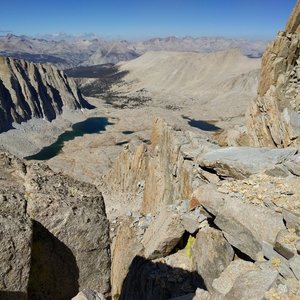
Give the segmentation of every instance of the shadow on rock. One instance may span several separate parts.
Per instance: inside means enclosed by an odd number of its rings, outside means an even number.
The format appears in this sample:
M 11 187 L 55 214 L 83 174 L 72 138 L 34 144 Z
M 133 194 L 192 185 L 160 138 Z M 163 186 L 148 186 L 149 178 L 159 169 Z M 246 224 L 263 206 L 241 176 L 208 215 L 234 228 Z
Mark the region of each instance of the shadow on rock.
M 133 260 L 129 269 L 129 271 L 123 283 L 119 300 L 164 300 L 185 295 L 191 293 L 195 293 L 196 289 L 199 288 L 206 289 L 203 280 L 197 272 L 192 272 L 179 268 L 174 268 L 159 262 L 155 263 L 140 256 L 136 256 Z
M 3 300 L 25 300 L 27 299 L 27 295 L 26 294 L 22 292 L 6 291 L 0 291 L 0 299 Z
M 60 241 L 44 227 L 39 222 L 35 221 L 33 223 L 33 233 L 32 256 L 31 266 L 28 289 L 28 299 L 35 300 L 39 299 L 48 300 L 52 299 L 61 300 L 69 300 L 78 293 L 79 287 L 78 281 L 79 277 L 79 270 L 76 263 L 74 255 L 66 245 Z

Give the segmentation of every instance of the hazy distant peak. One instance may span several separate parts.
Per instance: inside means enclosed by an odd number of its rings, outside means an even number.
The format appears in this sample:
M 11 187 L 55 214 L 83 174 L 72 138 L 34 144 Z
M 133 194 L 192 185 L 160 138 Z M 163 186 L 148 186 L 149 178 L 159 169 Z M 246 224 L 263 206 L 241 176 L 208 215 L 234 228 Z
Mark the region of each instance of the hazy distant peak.
M 47 63 L 52 63 L 61 68 L 69 68 L 81 65 L 88 65 L 112 63 L 116 63 L 120 61 L 125 61 L 133 59 L 149 51 L 165 51 L 206 53 L 231 49 L 235 48 L 240 50 L 242 54 L 251 57 L 260 57 L 264 51 L 268 41 L 237 39 L 230 39 L 222 37 L 192 37 L 188 36 L 182 37 L 171 36 L 165 37 L 159 37 L 137 42 L 125 40 L 117 40 L 105 39 L 94 34 L 88 34 L 70 35 L 62 33 L 57 34 L 39 35 L 32 37 L 23 35 L 19 36 L 11 34 L 0 36 L 0 55 L 8 56 L 19 59 L 23 58 L 32 62 Z

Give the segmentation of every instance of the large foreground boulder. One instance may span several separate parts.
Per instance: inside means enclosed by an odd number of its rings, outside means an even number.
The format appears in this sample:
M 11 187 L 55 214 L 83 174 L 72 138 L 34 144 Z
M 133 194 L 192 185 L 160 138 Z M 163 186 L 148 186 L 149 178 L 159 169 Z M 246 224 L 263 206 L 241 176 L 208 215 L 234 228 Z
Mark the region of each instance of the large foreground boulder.
M 110 263 L 109 226 L 101 193 L 94 186 L 76 181 L 69 177 L 54 173 L 51 169 L 43 165 L 26 165 L 20 160 L 6 153 L 0 153 L 0 264 L 0 299 L 46 299 L 68 300 L 75 296 L 80 289 L 93 289 L 106 294 L 110 289 Z
M 199 274 L 203 278 L 206 288 L 210 291 L 214 290 L 212 285 L 213 280 L 220 276 L 220 275 L 230 263 L 233 259 L 234 253 L 233 249 L 223 236 L 221 231 L 211 228 L 205 228 L 201 230 L 197 235 L 195 244 L 192 250 L 192 255 L 195 267 Z
M 241 179 L 260 172 L 269 171 L 269 172 L 278 165 L 283 163 L 295 155 L 298 150 L 294 148 L 282 149 L 258 148 L 244 147 L 229 147 L 220 149 L 213 150 L 207 153 L 200 158 L 199 162 L 201 166 L 209 169 L 213 169 L 219 176 L 226 177 L 231 177 Z
M 121 291 L 124 279 L 125 279 L 129 271 L 129 269 L 134 258 L 139 255 L 142 255 L 143 247 L 141 243 L 137 238 L 133 228 L 130 217 L 126 220 L 123 220 L 122 224 L 119 227 L 115 238 L 112 245 L 112 263 L 111 272 L 112 296 L 116 298 L 120 296 Z
M 36 258 L 32 263 L 32 268 L 39 268 L 41 272 L 36 274 L 32 281 L 36 283 L 30 286 L 30 292 L 34 295 L 48 293 L 56 286 L 73 283 L 80 289 L 90 288 L 105 293 L 109 291 L 110 285 L 110 258 L 109 235 L 109 225 L 106 216 L 104 202 L 101 194 L 93 185 L 82 183 L 61 174 L 55 174 L 50 168 L 43 166 L 34 165 L 27 171 L 25 183 L 27 198 L 27 210 L 31 218 L 35 220 L 35 229 L 44 238 L 34 237 L 33 251 Z M 68 275 L 71 282 L 66 282 L 60 274 Z M 42 248 L 43 256 L 37 254 Z M 47 281 L 54 284 L 43 285 Z
M 246 273 L 237 278 L 232 288 L 226 295 L 224 299 L 229 300 L 233 299 L 248 300 L 261 300 L 265 299 L 265 295 L 268 290 L 275 284 L 278 277 L 278 272 L 271 270 L 254 270 Z
M 216 217 L 214 222 L 223 232 L 225 237 L 229 242 L 232 245 L 237 248 L 242 252 L 246 254 L 254 260 L 256 259 L 258 253 L 262 251 L 263 242 L 266 242 L 274 246 L 276 241 L 277 236 L 280 231 L 285 229 L 282 215 L 277 213 L 272 210 L 265 207 L 252 205 L 243 201 L 237 197 L 231 197 L 218 191 L 211 185 L 207 185 L 196 190 L 193 195 L 195 199 L 198 199 L 199 203 Z
M 159 215 L 148 228 L 145 233 L 142 243 L 145 249 L 144 251 L 145 257 L 149 259 L 153 259 L 163 257 L 168 255 L 172 251 L 183 235 L 185 230 L 181 222 L 181 218 L 179 214 L 173 211 L 170 211 L 164 208 Z

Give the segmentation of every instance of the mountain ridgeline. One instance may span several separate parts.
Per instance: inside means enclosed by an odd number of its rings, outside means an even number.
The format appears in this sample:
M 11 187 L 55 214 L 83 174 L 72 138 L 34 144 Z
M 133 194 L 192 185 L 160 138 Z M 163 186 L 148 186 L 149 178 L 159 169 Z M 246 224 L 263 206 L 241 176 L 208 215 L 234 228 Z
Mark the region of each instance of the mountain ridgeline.
M 51 65 L 35 64 L 22 60 L 17 60 L 10 58 L 0 57 L 0 133 L 13 128 L 13 122 L 21 123 L 29 120 L 33 118 L 43 118 L 50 121 L 54 119 L 66 109 L 72 110 L 85 108 L 89 109 L 93 107 L 83 98 L 74 81 L 70 79 L 61 71 Z
M 148 40 L 142 41 L 112 40 L 99 37 L 86 35 L 80 36 L 66 36 L 62 35 L 57 37 L 51 36 L 45 36 L 42 38 L 38 38 L 8 34 L 4 36 L 0 36 L 0 55 L 12 57 L 18 59 L 24 59 L 36 63 L 50 63 L 55 65 L 62 69 L 72 68 L 78 66 L 83 66 L 112 63 L 114 64 L 120 61 L 132 60 L 149 51 L 161 51 L 192 52 L 205 53 L 230 49 L 237 48 L 245 55 L 251 57 L 261 57 L 268 41 L 256 40 L 233 39 L 218 37 L 175 37 L 153 38 Z

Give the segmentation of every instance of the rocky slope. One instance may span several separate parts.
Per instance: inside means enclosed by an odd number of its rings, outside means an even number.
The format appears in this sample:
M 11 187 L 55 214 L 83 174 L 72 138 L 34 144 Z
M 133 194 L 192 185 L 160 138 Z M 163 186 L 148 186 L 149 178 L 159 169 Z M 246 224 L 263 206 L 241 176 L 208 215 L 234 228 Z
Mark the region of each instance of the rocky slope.
M 110 288 L 109 280 L 110 276 L 109 226 L 106 216 L 104 202 L 101 194 L 94 186 L 79 182 L 69 177 L 55 173 L 47 167 L 42 165 L 29 165 L 18 159 L 6 153 L 0 153 L 0 160 L 1 188 L 0 195 L 0 249 L 0 299 L 70 299 L 77 294 L 79 289 L 94 289 L 104 293 L 109 292 Z
M 136 148 L 126 147 L 104 179 L 110 192 L 105 197 L 129 198 L 126 213 L 112 221 L 112 294 L 120 299 L 169 299 L 184 296 L 189 299 L 225 299 L 250 299 L 254 294 L 256 299 L 297 299 L 300 295 L 298 268 L 300 264 L 299 232 L 300 214 L 299 192 L 297 188 L 299 155 L 296 148 L 279 149 L 242 147 L 222 148 L 205 140 L 196 134 L 175 130 L 159 119 L 154 122 L 150 145 L 142 144 Z M 121 246 L 128 243 L 128 251 L 124 253 Z
M 125 206 L 132 209 L 114 220 L 111 231 L 114 238 L 112 248 L 112 293 L 116 298 L 162 299 L 298 299 L 300 295 L 300 196 L 297 186 L 300 176 L 297 131 L 297 79 L 289 80 L 297 73 L 298 47 L 298 23 L 300 12 L 299 0 L 286 28 L 290 33 L 281 34 L 264 56 L 258 99 L 253 102 L 248 117 L 252 143 L 256 146 L 273 146 L 260 148 L 248 147 L 232 147 L 222 148 L 197 134 L 179 130 L 168 125 L 162 120 L 155 120 L 149 145 L 140 145 L 136 148 L 127 145 L 105 178 L 106 188 L 113 194 L 118 193 L 134 204 Z M 120 245 L 132 240 L 125 256 L 120 253 Z M 283 123 L 282 116 L 289 116 L 290 122 Z M 289 96 L 288 89 L 295 93 Z
M 251 140 L 250 143 L 256 146 L 262 146 L 285 147 L 299 142 L 300 131 L 299 102 L 300 61 L 299 57 L 300 41 L 299 27 L 300 23 L 299 14 L 300 16 L 300 6 L 299 0 L 286 26 L 285 31 L 279 33 L 276 39 L 267 49 L 263 57 L 262 62 L 261 78 L 258 91 L 258 96 L 252 103 L 249 109 L 247 119 L 247 125 Z
M 19 123 L 24 122 L 33 118 L 42 118 L 51 121 L 57 117 L 65 109 L 73 110 L 84 108 L 89 108 L 93 107 L 85 101 L 73 80 L 67 78 L 65 74 L 54 66 L 29 63 L 23 60 L 15 60 L 10 58 L 0 57 L 0 132 L 7 131 L 13 127 L 13 122 Z

